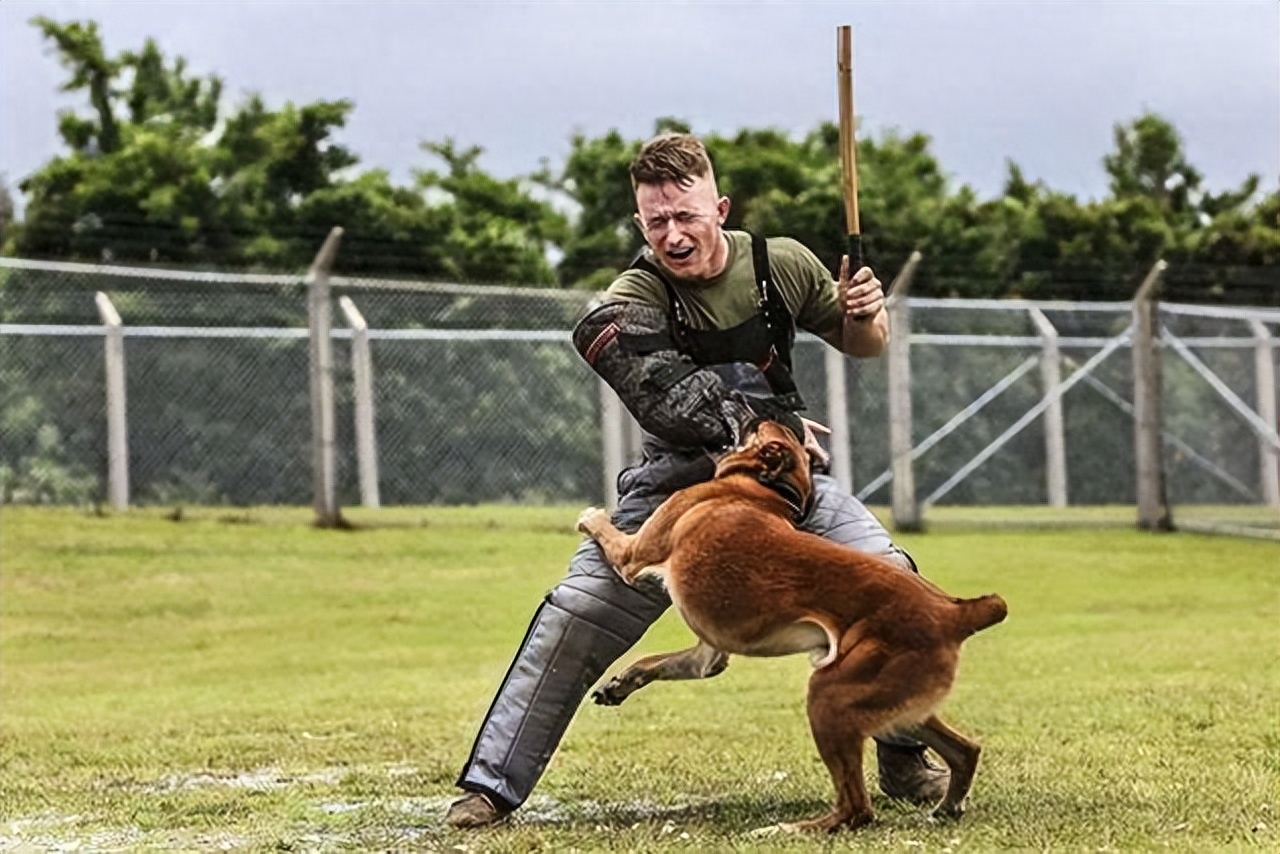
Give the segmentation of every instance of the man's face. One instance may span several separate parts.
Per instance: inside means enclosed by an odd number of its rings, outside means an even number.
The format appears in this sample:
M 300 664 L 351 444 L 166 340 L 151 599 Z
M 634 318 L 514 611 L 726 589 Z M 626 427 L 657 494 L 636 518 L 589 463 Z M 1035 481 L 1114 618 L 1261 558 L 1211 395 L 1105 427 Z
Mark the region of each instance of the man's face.
M 728 248 L 721 229 L 729 210 L 729 198 L 716 195 L 714 179 L 704 175 L 685 185 L 669 182 L 658 184 L 639 184 L 635 190 L 637 209 L 636 220 L 661 266 L 677 277 L 684 279 L 710 279 L 722 272 L 728 257 Z

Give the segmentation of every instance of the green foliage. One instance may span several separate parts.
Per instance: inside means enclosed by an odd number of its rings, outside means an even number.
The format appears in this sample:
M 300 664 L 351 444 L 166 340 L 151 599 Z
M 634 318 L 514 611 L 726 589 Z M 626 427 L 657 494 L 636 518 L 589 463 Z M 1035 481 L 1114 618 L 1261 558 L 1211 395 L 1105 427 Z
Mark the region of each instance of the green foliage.
M 6 504 L 38 504 L 81 505 L 90 503 L 99 493 L 98 478 L 80 465 L 66 463 L 62 437 L 57 426 L 44 420 L 39 400 L 28 397 L 7 406 L 0 420 L 0 430 L 10 442 L 15 441 L 27 446 L 24 453 L 14 454 L 12 464 L 8 460 L 0 462 L 0 501 Z
M 99 473 L 105 435 L 101 383 L 101 342 L 47 338 L 17 344 L 15 336 L 0 337 L 0 465 L 0 503 L 84 505 L 102 497 Z
M 39 258 L 136 261 L 301 270 L 335 224 L 346 232 L 337 267 L 342 272 L 523 285 L 605 287 L 643 244 L 635 227 L 628 164 L 643 141 L 610 130 L 597 138 L 574 134 L 564 165 L 522 178 L 496 179 L 478 166 L 483 149 L 446 139 L 421 145 L 444 169 L 418 168 L 412 187 L 394 185 L 385 170 L 358 171 L 359 157 L 336 140 L 355 105 L 344 99 L 270 109 L 256 93 L 232 109 L 223 104 L 220 77 L 192 75 L 182 57 L 167 58 L 151 38 L 140 49 L 108 56 L 95 22 L 60 23 L 41 16 L 31 21 L 51 43 L 69 77 L 62 90 L 84 94 L 89 110 L 61 112 L 58 129 L 68 149 L 19 183 L 27 198 L 25 221 L 10 229 L 0 203 L 0 239 L 9 253 Z M 1280 255 L 1280 189 L 1264 195 L 1257 175 L 1222 193 L 1208 192 L 1173 124 L 1151 112 L 1114 126 L 1114 148 L 1100 160 L 1110 183 L 1107 197 L 1083 202 L 1029 178 L 1011 161 L 1002 195 L 986 200 L 947 173 L 924 133 L 864 132 L 858 146 L 860 213 L 867 259 L 888 276 L 916 249 L 925 255 L 913 292 L 938 296 L 1127 299 L 1154 260 L 1163 258 L 1185 273 L 1171 276 L 1169 293 L 1181 300 L 1274 303 Z M 836 271 L 844 242 L 837 127 L 825 121 L 798 139 L 771 127 L 705 135 L 723 192 L 733 199 L 728 225 L 798 238 Z M 683 120 L 664 116 L 655 122 L 655 132 L 691 130 Z
M 544 285 L 555 279 L 546 255 L 563 231 L 563 220 L 522 181 L 495 181 L 476 167 L 479 147 L 456 153 L 452 141 L 423 147 L 447 161 L 447 176 L 424 172 L 417 188 L 393 186 L 385 170 L 355 171 L 360 158 L 336 139 L 355 105 L 344 99 L 270 109 L 256 93 L 230 110 L 222 102 L 223 84 L 217 76 L 192 77 L 182 56 L 169 61 L 151 39 L 139 50 L 108 57 L 95 22 L 60 24 L 43 16 L 32 21 L 50 41 L 70 76 L 63 90 L 86 94 L 92 113 L 63 112 L 58 127 L 70 152 L 57 156 L 19 184 L 27 199 L 26 218 L 6 242 L 6 250 L 24 257 L 171 263 L 293 270 L 305 269 L 333 225 L 344 227 L 344 248 L 336 265 L 340 272 Z M 433 188 L 448 198 L 433 199 Z
M 296 213 L 299 232 L 303 234 L 323 234 L 335 224 L 354 224 L 344 228 L 338 266 L 347 275 L 373 275 L 385 277 L 408 274 L 451 276 L 454 268 L 445 240 L 454 225 L 450 210 L 429 207 L 420 193 L 394 185 L 385 170 L 369 170 L 349 180 L 338 182 L 305 195 L 299 203 Z M 294 253 L 300 257 L 315 250 L 314 242 L 294 241 Z
M 559 281 L 563 284 L 591 284 L 594 289 L 604 288 L 617 272 L 626 267 L 643 242 L 638 231 L 633 225 L 634 203 L 629 176 L 629 165 L 639 148 L 639 141 L 626 141 L 615 129 L 596 139 L 589 139 L 579 133 L 572 136 L 570 153 L 559 175 L 552 175 L 545 167 L 536 177 L 543 185 L 568 197 L 576 208 L 576 216 L 567 231 L 561 247 L 563 256 L 558 266 Z
M 1273 281 L 1280 258 L 1280 235 L 1276 227 L 1277 192 L 1259 199 L 1260 178 L 1252 175 L 1236 189 L 1213 195 L 1203 189 L 1201 175 L 1187 162 L 1181 138 L 1167 121 L 1152 113 L 1115 127 L 1115 150 L 1104 158 L 1112 193 L 1100 201 L 1083 202 L 1028 179 L 1017 164 L 1010 161 L 1005 188 L 998 198 L 983 200 L 967 185 L 957 186 L 934 155 L 927 134 L 890 131 L 865 136 L 859 143 L 859 210 L 867 259 L 882 272 L 895 270 L 916 248 L 925 255 L 912 292 L 939 296 L 1126 299 L 1157 257 L 1185 265 L 1264 266 Z M 798 140 L 776 129 L 743 130 L 732 135 L 708 134 L 704 138 L 716 168 L 720 190 L 733 200 L 727 225 L 794 237 L 814 250 L 834 273 L 845 248 L 837 128 L 825 122 Z M 541 179 L 573 201 L 577 211 L 558 271 L 562 283 L 603 288 L 642 244 L 630 221 L 633 207 L 626 167 L 641 143 L 611 131 L 596 140 L 575 135 L 563 171 Z M 1228 300 L 1261 303 L 1275 301 L 1274 287 L 1240 290 L 1240 277 L 1220 269 L 1183 289 L 1179 296 L 1193 301 Z M 655 125 L 655 132 L 684 126 L 666 118 Z
M 459 151 L 452 138 L 439 143 L 424 143 L 421 148 L 445 161 L 447 171 L 417 170 L 417 185 L 426 192 L 427 197 L 439 199 L 433 208 L 450 222 L 443 242 L 451 276 L 464 281 L 499 282 L 522 285 L 546 285 L 554 282 L 554 274 L 547 260 L 547 248 L 561 240 L 565 227 L 564 219 L 545 202 L 535 199 L 519 180 L 498 180 L 477 169 L 477 162 L 483 151 L 479 146 Z
M 67 143 L 77 150 L 83 150 L 94 144 L 98 151 L 108 154 L 118 150 L 120 143 L 117 121 L 112 102 L 112 87 L 124 64 L 123 59 L 111 59 L 106 56 L 96 22 L 72 22 L 62 26 L 46 16 L 38 16 L 31 21 L 56 46 L 61 64 L 72 75 L 62 89 L 65 93 L 84 89 L 97 119 L 82 119 L 66 112 L 60 114 L 60 128 Z
M 0 171 L 0 247 L 4 246 L 7 234 L 14 220 L 15 211 L 13 197 L 10 190 L 7 175 Z
M 1151 112 L 1114 128 L 1115 148 L 1102 161 L 1110 180 L 1110 196 L 1083 205 L 1073 198 L 1027 182 L 1012 163 L 1003 199 L 1014 203 L 1021 230 L 1008 230 L 1007 251 L 1018 258 L 1007 276 L 1008 292 L 1028 297 L 1124 299 L 1130 297 L 1135 283 L 1158 257 L 1173 263 L 1174 273 L 1208 263 L 1224 267 L 1173 289 L 1170 295 L 1188 301 L 1231 301 L 1263 304 L 1275 302 L 1275 267 L 1280 264 L 1280 233 L 1266 213 L 1277 194 L 1259 199 L 1260 178 L 1251 175 L 1237 189 L 1213 195 L 1204 189 L 1202 176 L 1186 159 L 1184 145 L 1174 126 Z M 1271 287 L 1248 287 L 1231 274 L 1230 265 L 1253 265 L 1272 269 L 1258 271 L 1262 280 L 1271 280 Z

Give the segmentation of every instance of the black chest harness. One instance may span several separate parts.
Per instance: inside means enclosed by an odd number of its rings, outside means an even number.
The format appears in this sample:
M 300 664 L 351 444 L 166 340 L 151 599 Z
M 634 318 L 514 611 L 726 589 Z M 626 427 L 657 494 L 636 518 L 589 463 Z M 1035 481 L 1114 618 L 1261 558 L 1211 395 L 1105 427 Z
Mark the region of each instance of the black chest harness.
M 795 324 L 782 296 L 772 278 L 765 238 L 751 233 L 754 280 L 758 289 L 757 312 L 746 320 L 728 329 L 708 330 L 694 328 L 689 322 L 687 311 L 676 290 L 662 270 L 641 251 L 629 268 L 644 270 L 663 283 L 670 305 L 670 335 L 676 349 L 702 368 L 741 362 L 755 365 L 762 373 L 774 396 L 774 404 L 782 410 L 793 412 L 806 408 L 793 380 L 791 354 L 795 337 Z

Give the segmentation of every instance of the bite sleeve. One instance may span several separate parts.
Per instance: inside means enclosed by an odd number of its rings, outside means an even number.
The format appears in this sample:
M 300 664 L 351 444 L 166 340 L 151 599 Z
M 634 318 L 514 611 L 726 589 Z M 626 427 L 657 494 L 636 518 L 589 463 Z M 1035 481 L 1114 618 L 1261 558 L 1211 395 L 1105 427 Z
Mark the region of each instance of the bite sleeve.
M 794 413 L 781 411 L 771 394 L 751 395 L 729 385 L 717 371 L 701 367 L 674 346 L 667 315 L 655 307 L 637 303 L 615 301 L 591 305 L 573 330 L 573 344 L 590 366 L 615 392 L 643 429 L 660 439 L 675 446 L 715 449 L 736 445 L 746 425 L 759 416 L 776 418 L 803 437 L 803 425 Z

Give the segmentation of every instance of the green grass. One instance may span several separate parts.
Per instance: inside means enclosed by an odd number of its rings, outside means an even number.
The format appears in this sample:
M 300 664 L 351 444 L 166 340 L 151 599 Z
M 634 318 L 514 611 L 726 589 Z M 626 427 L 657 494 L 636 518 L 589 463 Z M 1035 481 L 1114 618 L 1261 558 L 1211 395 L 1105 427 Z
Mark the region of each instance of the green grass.
M 1133 528 L 1136 520 L 1136 509 L 1131 505 L 1088 505 L 1059 508 L 1046 505 L 1013 507 L 1003 506 L 942 505 L 929 507 L 925 513 L 926 526 L 932 531 L 1004 528 L 1009 529 L 1103 527 Z M 1280 513 L 1273 507 L 1262 505 L 1207 505 L 1177 504 L 1170 510 L 1175 525 L 1179 530 L 1212 532 L 1215 528 L 1267 539 L 1280 539 Z
M 952 851 L 1275 850 L 1280 847 L 1280 655 L 1280 549 L 1272 542 L 1184 534 L 1150 535 L 1122 528 L 936 531 L 901 539 L 929 576 L 958 595 L 999 591 L 1011 605 L 1009 620 L 969 641 L 946 718 L 986 748 L 968 815 L 958 824 L 931 824 L 921 812 L 876 799 L 880 820 L 868 829 L 821 839 L 749 836 L 750 829 L 820 811 L 831 792 L 803 714 L 804 659 L 740 660 L 710 682 L 654 685 L 618 708 L 584 706 L 530 805 L 507 827 L 470 835 L 444 830 L 440 820 L 475 730 L 539 599 L 560 574 L 579 537 L 570 530 L 577 508 L 480 507 L 349 512 L 360 531 L 314 530 L 306 510 L 188 510 L 180 522 L 156 510 L 103 518 L 79 510 L 5 508 L 0 513 L 0 848 L 56 849 L 569 851 L 836 850 Z M 633 654 L 685 645 L 689 632 L 668 614 Z

